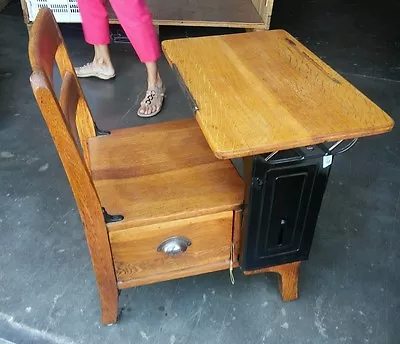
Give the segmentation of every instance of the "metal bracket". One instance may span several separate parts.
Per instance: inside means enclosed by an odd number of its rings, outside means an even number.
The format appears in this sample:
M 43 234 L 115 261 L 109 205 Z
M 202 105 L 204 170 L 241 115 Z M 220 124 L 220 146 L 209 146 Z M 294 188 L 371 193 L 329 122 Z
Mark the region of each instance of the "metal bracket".
M 186 97 L 193 112 L 194 113 L 198 111 L 199 109 L 198 105 L 197 104 L 189 90 L 184 80 L 175 64 L 172 64 L 172 69 L 174 72 L 177 78 L 179 84 Z
M 265 156 L 265 160 L 264 158 L 265 162 L 267 162 L 269 160 L 279 152 L 280 151 L 275 151 L 271 153 L 266 157 Z
M 311 152 L 317 147 L 326 155 L 338 155 L 343 153 L 349 150 L 355 145 L 359 138 L 353 138 L 348 144 L 338 151 L 334 152 L 334 150 L 342 144 L 345 141 L 343 140 L 338 141 L 328 148 L 325 143 L 318 144 L 314 146 L 310 146 L 294 148 L 298 155 L 290 158 L 280 159 L 282 163 L 283 162 L 291 162 L 304 160 L 306 156 L 304 152 Z M 276 161 L 272 159 L 275 155 L 279 153 L 279 151 L 273 151 L 267 155 L 264 159 L 265 162 L 272 161 L 270 162 Z
M 106 136 L 111 134 L 111 132 L 106 130 L 99 129 L 96 123 L 97 122 L 94 122 L 95 132 L 96 136 Z
M 353 147 L 355 145 L 358 140 L 358 138 L 355 138 L 351 140 L 350 143 L 335 153 L 332 153 L 344 140 L 337 141 L 336 143 L 331 146 L 328 150 L 329 152 L 335 155 L 341 154 L 347 151 Z
M 102 207 L 103 217 L 104 215 L 104 220 L 106 224 L 116 222 L 122 221 L 124 218 L 124 216 L 120 215 L 112 215 L 108 214 L 108 213 L 104 207 Z

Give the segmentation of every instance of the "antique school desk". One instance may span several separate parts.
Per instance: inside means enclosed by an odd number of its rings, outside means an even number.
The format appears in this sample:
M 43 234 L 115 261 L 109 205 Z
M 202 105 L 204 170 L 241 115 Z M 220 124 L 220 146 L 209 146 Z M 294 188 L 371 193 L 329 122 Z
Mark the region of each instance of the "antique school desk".
M 281 295 L 285 301 L 297 298 L 298 271 L 300 262 L 308 258 L 318 214 L 334 155 L 349 149 L 356 138 L 387 132 L 393 127 L 393 122 L 385 113 L 287 33 L 283 31 L 259 32 L 212 37 L 171 40 L 163 43 L 164 50 L 191 102 L 196 119 L 192 118 L 117 130 L 99 130 L 93 118 L 54 17 L 49 9 L 42 8 L 33 24 L 29 39 L 29 56 L 32 72 L 30 79 L 33 92 L 59 154 L 79 209 L 98 287 L 104 324 L 116 323 L 118 316 L 118 296 L 121 289 L 220 270 L 228 270 L 233 283 L 233 268 L 239 266 L 247 274 L 271 271 L 280 274 Z M 244 158 L 244 183 L 229 160 L 234 158 Z M 63 83 L 57 98 L 53 80 L 55 61 Z
M 195 117 L 209 145 L 218 159 L 244 158 L 244 172 L 245 192 L 240 233 L 233 241 L 233 260 L 247 274 L 272 271 L 280 273 L 280 289 L 284 300 L 296 299 L 299 262 L 308 259 L 317 219 L 334 156 L 351 148 L 358 138 L 388 132 L 393 126 L 392 119 L 342 77 L 285 31 L 275 30 L 241 34 L 172 40 L 163 42 L 163 49 L 170 64 L 175 71 L 195 113 Z

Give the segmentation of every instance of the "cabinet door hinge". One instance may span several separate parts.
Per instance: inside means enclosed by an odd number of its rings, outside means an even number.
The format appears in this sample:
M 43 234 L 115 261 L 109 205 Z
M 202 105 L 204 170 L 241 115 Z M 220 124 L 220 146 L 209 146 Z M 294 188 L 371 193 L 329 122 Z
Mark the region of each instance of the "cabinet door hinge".
M 108 214 L 108 213 L 104 207 L 102 207 L 103 217 L 104 215 L 104 220 L 106 224 L 116 222 L 122 221 L 124 218 L 124 216 L 120 215 L 112 215 Z

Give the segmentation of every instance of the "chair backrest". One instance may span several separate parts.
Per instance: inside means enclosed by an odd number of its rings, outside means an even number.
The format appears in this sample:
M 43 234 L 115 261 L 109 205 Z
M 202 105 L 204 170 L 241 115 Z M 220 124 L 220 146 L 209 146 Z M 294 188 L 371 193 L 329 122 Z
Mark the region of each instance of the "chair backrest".
M 62 81 L 62 91 L 64 88 L 64 95 L 60 95 L 61 106 L 63 107 L 63 115 L 68 125 L 68 129 L 76 141 L 81 146 L 86 164 L 89 166 L 88 139 L 96 135 L 95 128 L 91 113 L 76 75 L 62 36 L 57 23 L 52 12 L 49 8 L 42 8 L 39 12 L 30 31 L 29 48 L 29 57 L 32 69 L 37 73 L 43 72 L 48 80 L 50 88 L 54 91 L 54 85 L 53 74 L 55 62 L 59 70 Z
M 42 8 L 37 16 L 31 28 L 29 42 L 29 57 L 33 71 L 30 80 L 34 95 L 56 147 L 71 186 L 83 223 L 91 257 L 100 289 L 107 286 L 110 290 L 116 289 L 116 283 L 111 254 L 109 240 L 100 201 L 91 177 L 88 147 L 88 139 L 95 135 L 95 126 L 71 61 L 69 57 L 62 37 L 52 12 L 47 8 Z M 53 75 L 55 60 L 60 72 L 62 83 L 59 97 L 58 99 L 54 90 Z M 80 151 L 82 147 L 83 157 Z

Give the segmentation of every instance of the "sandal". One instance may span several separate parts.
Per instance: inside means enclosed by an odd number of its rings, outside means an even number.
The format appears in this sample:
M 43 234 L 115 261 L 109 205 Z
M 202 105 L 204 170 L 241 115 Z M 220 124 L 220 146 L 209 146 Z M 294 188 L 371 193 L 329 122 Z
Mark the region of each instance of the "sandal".
M 163 84 L 160 88 L 158 85 L 148 89 L 139 109 L 136 114 L 140 117 L 144 117 L 145 118 L 154 116 L 158 114 L 161 110 L 164 98 L 165 98 L 165 88 Z M 143 113 L 140 111 L 145 111 L 148 107 L 152 107 L 153 106 L 157 107 L 156 108 L 153 112 L 146 114 L 145 112 Z
M 115 77 L 115 73 L 114 69 L 112 65 L 107 65 L 99 63 L 94 62 L 90 62 L 80 67 L 76 67 L 75 70 L 77 77 L 82 78 L 92 77 L 96 77 L 103 80 L 107 80 Z

